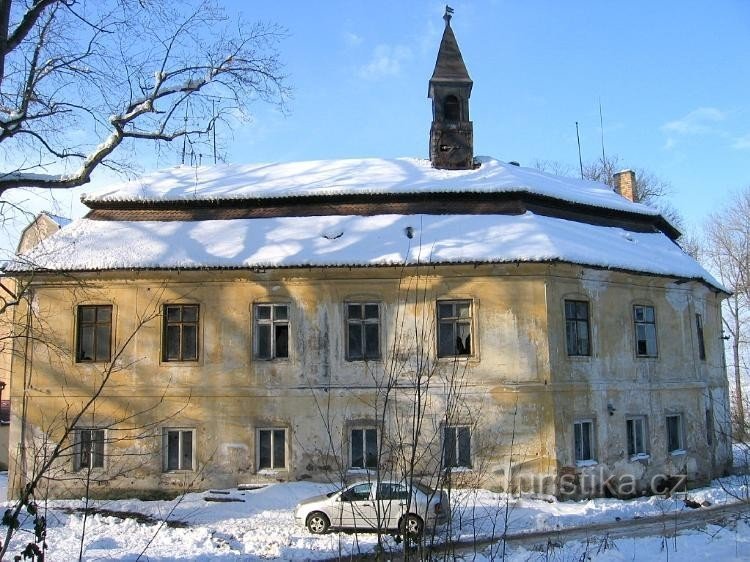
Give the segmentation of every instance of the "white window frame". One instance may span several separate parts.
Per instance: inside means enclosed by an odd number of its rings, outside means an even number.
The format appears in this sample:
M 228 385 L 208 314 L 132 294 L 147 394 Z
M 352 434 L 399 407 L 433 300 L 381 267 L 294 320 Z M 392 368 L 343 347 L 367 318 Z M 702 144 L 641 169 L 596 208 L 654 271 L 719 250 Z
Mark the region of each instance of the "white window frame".
M 684 454 L 686 451 L 684 417 L 682 413 L 670 413 L 665 416 L 665 436 L 667 452 L 673 455 Z M 677 433 L 678 447 L 673 449 L 670 445 L 670 419 L 677 419 Z
M 253 355 L 254 359 L 262 361 L 270 361 L 279 360 L 284 361 L 289 359 L 291 354 L 292 333 L 291 326 L 291 304 L 284 302 L 260 302 L 253 304 L 252 310 L 253 332 Z M 283 326 L 285 325 L 287 329 L 287 343 L 286 356 L 277 356 L 276 326 Z M 260 326 L 270 326 L 270 332 L 269 339 L 270 351 L 268 356 L 260 355 Z M 259 318 L 258 311 L 262 308 L 270 308 L 270 318 L 266 319 Z M 276 314 L 276 309 L 283 307 L 286 309 L 286 318 L 282 319 L 277 319 Z
M 574 460 L 577 465 L 586 465 L 597 464 L 596 455 L 597 448 L 596 445 L 596 420 L 593 418 L 580 418 L 573 421 L 573 454 Z M 589 444 L 589 453 L 588 458 L 584 458 L 583 453 L 579 459 L 578 451 L 579 447 L 577 447 L 579 431 L 582 440 L 584 435 L 584 431 L 588 432 Z
M 658 358 L 658 335 L 656 314 L 656 310 L 653 305 L 643 304 L 633 304 L 633 321 L 635 352 L 636 356 L 640 358 Z M 641 340 L 646 341 L 646 348 L 644 353 L 640 352 L 638 345 Z M 649 349 L 649 341 L 648 332 L 653 331 L 653 349 Z M 650 309 L 653 321 L 647 320 L 646 309 Z M 645 338 L 639 338 L 639 327 L 644 331 Z M 639 320 L 639 310 L 641 311 Z
M 288 469 L 289 461 L 289 433 L 287 427 L 260 427 L 256 429 L 256 459 L 258 471 L 280 471 Z M 270 431 L 271 439 L 271 467 L 261 467 L 261 433 Z M 283 430 L 284 440 L 284 466 L 276 466 L 275 462 L 275 441 L 276 437 L 275 432 Z
M 471 425 L 461 424 L 442 425 L 441 436 L 441 449 L 442 453 L 441 463 L 443 470 L 469 470 L 473 469 L 474 462 L 473 453 L 473 433 Z M 446 431 L 454 431 L 454 437 L 453 435 L 455 450 L 453 451 L 455 462 L 449 466 L 446 462 Z M 462 435 L 461 430 L 465 430 L 464 435 L 468 434 L 468 444 L 469 458 L 467 463 L 462 463 L 460 458 L 461 446 L 460 436 Z
M 377 470 L 379 463 L 379 448 L 380 444 L 378 427 L 370 425 L 358 425 L 349 427 L 349 470 Z M 361 431 L 362 449 L 363 453 L 362 457 L 364 466 L 353 466 L 354 454 L 353 449 L 355 440 L 354 431 Z M 367 431 L 375 431 L 375 466 L 367 467 Z
M 196 433 L 195 428 L 175 427 L 163 427 L 162 433 L 163 468 L 164 472 L 194 472 L 196 469 Z M 179 433 L 177 454 L 178 462 L 178 468 L 169 467 L 169 433 Z M 189 434 L 191 442 L 190 468 L 185 468 L 183 461 L 183 435 Z
M 456 298 L 454 299 L 439 299 L 436 303 L 437 333 L 437 354 L 438 358 L 465 358 L 477 356 L 477 342 L 475 321 L 476 309 L 476 304 L 474 299 L 466 298 Z M 469 353 L 458 353 L 454 347 L 454 353 L 445 353 L 441 351 L 441 343 L 442 331 L 441 327 L 443 324 L 452 325 L 454 338 L 456 331 L 455 327 L 460 324 L 468 324 L 469 330 L 468 338 L 469 340 Z M 454 311 L 452 316 L 441 317 L 440 312 L 441 306 L 448 305 L 454 306 L 468 303 L 469 312 L 467 317 L 456 316 Z
M 83 427 L 81 428 L 76 428 L 74 432 L 74 467 L 76 471 L 89 470 L 101 470 L 105 469 L 106 449 L 106 444 L 107 440 L 106 429 L 95 427 Z M 82 463 L 82 446 L 83 440 L 81 435 L 85 432 L 89 433 L 90 438 L 95 431 L 97 434 L 101 433 L 101 465 L 95 465 L 96 455 L 93 445 L 89 451 L 87 464 Z M 94 440 L 90 439 L 90 443 L 95 444 Z
M 647 417 L 643 415 L 636 415 L 626 417 L 626 440 L 627 452 L 631 459 L 646 458 L 650 455 L 650 450 L 649 446 Z M 640 448 L 638 445 L 638 440 L 640 432 Z M 631 452 L 631 441 L 634 449 Z

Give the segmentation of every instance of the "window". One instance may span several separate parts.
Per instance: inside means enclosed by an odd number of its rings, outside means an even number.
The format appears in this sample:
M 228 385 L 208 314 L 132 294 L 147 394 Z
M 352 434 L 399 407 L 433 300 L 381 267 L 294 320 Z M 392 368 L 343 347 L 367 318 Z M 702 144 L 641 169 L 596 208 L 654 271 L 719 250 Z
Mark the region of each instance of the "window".
M 254 306 L 255 326 L 255 357 L 259 359 L 265 359 L 288 358 L 289 325 L 289 305 L 269 304 L 260 304 Z
M 194 429 L 163 429 L 163 448 L 165 452 L 165 470 L 168 471 L 180 470 L 187 471 L 194 469 L 194 462 L 193 458 L 194 446 Z
M 346 306 L 347 338 L 346 356 L 348 360 L 372 360 L 380 358 L 380 349 L 379 334 L 380 330 L 379 305 L 375 303 L 348 303 Z
M 648 446 L 646 424 L 646 420 L 645 416 L 635 416 L 626 419 L 627 444 L 629 456 L 648 455 Z
M 698 343 L 699 351 L 699 357 L 702 361 L 706 359 L 706 354 L 704 336 L 703 326 L 702 315 L 697 312 L 695 316 L 696 323 L 696 327 Z
M 594 461 L 594 421 L 589 419 L 587 420 L 579 420 L 574 422 L 574 442 L 575 462 L 582 463 Z
M 164 305 L 163 361 L 198 361 L 198 355 L 199 305 Z
M 657 353 L 656 326 L 655 319 L 654 306 L 636 305 L 633 307 L 636 347 L 636 355 L 640 357 L 656 357 Z
M 258 467 L 260 470 L 265 469 L 282 469 L 286 468 L 286 429 L 260 429 L 258 432 Z
M 99 468 L 104 468 L 104 449 L 105 431 L 101 429 L 84 428 L 75 430 L 75 466 L 76 470 Z
M 471 434 L 469 426 L 445 426 L 443 429 L 443 468 L 454 468 L 459 467 L 468 468 L 472 468 L 471 457 Z
M 460 107 L 459 102 L 456 96 L 452 95 L 447 95 L 444 100 L 444 113 L 445 121 L 450 122 L 458 122 L 460 117 Z
M 667 444 L 668 453 L 682 452 L 685 448 L 684 444 L 683 423 L 682 414 L 675 414 L 666 416 Z
M 570 356 L 586 356 L 590 355 L 589 319 L 589 307 L 587 301 L 565 300 L 565 307 L 566 338 L 567 354 Z
M 382 500 L 409 500 L 409 489 L 405 484 L 388 482 L 390 483 L 380 483 L 378 486 L 377 499 Z
M 471 315 L 472 309 L 472 303 L 468 300 L 460 301 L 438 301 L 438 357 L 467 356 L 471 354 L 472 336 L 471 337 L 472 319 Z
M 78 307 L 77 322 L 77 339 L 76 362 L 110 362 L 111 352 L 112 305 L 87 305 Z
M 351 464 L 351 468 L 358 469 L 376 469 L 378 465 L 378 454 L 377 429 L 373 428 L 359 428 L 351 430 L 350 454 Z

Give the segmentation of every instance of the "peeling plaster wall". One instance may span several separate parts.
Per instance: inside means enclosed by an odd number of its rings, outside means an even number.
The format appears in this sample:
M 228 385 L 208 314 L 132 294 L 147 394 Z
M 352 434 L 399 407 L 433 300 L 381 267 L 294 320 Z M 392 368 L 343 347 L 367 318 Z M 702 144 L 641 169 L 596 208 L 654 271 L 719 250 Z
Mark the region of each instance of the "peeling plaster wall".
M 387 470 L 399 471 L 399 446 L 409 442 L 414 376 L 429 374 L 417 472 L 429 480 L 439 469 L 443 423 L 471 425 L 473 470 L 457 473 L 458 481 L 554 494 L 558 476 L 567 469 L 581 472 L 572 461 L 572 421 L 579 415 L 595 417 L 600 465 L 610 472 L 644 469 L 642 478 L 658 471 L 688 470 L 696 481 L 719 473 L 727 459 L 728 445 L 716 436 L 709 456 L 705 438 L 705 411 L 710 403 L 718 423 L 726 413 L 726 381 L 721 355 L 718 297 L 695 283 L 678 285 L 667 279 L 557 265 L 516 264 L 409 268 L 347 268 L 246 271 L 92 273 L 84 285 L 67 279 L 39 277 L 36 283 L 34 334 L 50 345 L 34 344 L 26 359 L 19 348 L 13 362 L 11 443 L 20 443 L 24 372 L 29 396 L 26 463 L 32 465 L 34 450 L 29 435 L 60 436 L 64 415 L 83 404 L 102 375 L 104 365 L 74 363 L 76 307 L 83 304 L 113 304 L 113 349 L 132 337 L 93 411 L 77 424 L 81 427 L 109 427 L 106 466 L 87 475 L 73 471 L 72 449 L 54 467 L 65 478 L 49 482 L 56 496 L 80 495 L 84 476 L 92 477 L 94 494 L 105 495 L 232 486 L 248 483 L 301 479 L 338 481 L 361 477 L 361 472 L 347 471 L 350 429 L 379 422 L 385 408 L 382 461 Z M 161 361 L 162 320 L 155 318 L 139 329 L 137 319 L 159 311 L 164 303 L 200 303 L 199 361 L 179 363 Z M 471 299 L 473 303 L 472 357 L 434 360 L 436 299 Z M 381 302 L 381 361 L 356 362 L 345 360 L 345 302 Z M 290 357 L 271 361 L 253 359 L 252 307 L 256 303 L 290 304 Z M 593 355 L 586 358 L 568 358 L 565 350 L 564 299 L 572 297 L 591 301 Z M 632 348 L 632 303 L 654 304 L 658 323 L 659 359 L 636 359 Z M 195 430 L 194 471 L 163 471 L 162 432 L 165 427 Z M 625 414 L 649 415 L 653 452 L 648 462 L 633 464 L 623 456 Z M 260 471 L 257 466 L 258 428 L 287 429 L 286 469 Z M 667 457 L 663 443 L 662 416 L 672 408 L 685 413 L 689 451 L 681 458 Z M 692 317 L 696 309 L 704 312 L 708 359 L 698 362 Z M 11 455 L 10 494 L 19 483 L 23 457 L 15 447 Z M 390 375 L 395 383 L 384 407 L 383 390 Z M 416 360 L 428 355 L 427 370 Z M 16 312 L 17 322 L 25 318 L 22 306 Z M 606 413 L 609 403 L 617 408 L 612 417 Z

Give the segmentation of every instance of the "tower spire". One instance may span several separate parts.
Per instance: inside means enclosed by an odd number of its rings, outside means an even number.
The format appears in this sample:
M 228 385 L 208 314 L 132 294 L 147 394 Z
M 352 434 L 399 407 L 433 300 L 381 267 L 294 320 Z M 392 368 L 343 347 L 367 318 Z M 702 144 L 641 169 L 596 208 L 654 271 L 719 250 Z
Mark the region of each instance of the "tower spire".
M 430 157 L 433 167 L 447 169 L 473 169 L 473 125 L 469 118 L 469 99 L 473 83 L 468 73 L 456 39 L 450 24 L 454 10 L 447 4 L 444 15 L 445 27 L 438 52 L 434 70 L 429 83 L 428 97 L 432 100 L 433 118 L 430 133 Z

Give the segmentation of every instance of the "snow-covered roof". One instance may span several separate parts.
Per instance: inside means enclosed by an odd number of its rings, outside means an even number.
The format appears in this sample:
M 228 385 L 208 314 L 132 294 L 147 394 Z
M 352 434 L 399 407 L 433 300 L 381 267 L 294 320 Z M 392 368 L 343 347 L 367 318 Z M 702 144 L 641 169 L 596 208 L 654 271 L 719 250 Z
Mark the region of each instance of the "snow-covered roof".
M 311 266 L 370 266 L 409 263 L 543 262 L 560 261 L 584 265 L 698 279 L 721 289 L 720 284 L 663 233 L 639 233 L 616 227 L 600 226 L 528 213 L 521 215 L 399 215 L 353 216 L 349 215 L 189 221 L 108 221 L 80 219 L 46 240 L 8 269 L 19 271 L 30 267 L 61 271 L 72 271 L 155 268 L 249 268 Z M 406 236 L 406 227 L 413 227 L 412 239 Z
M 391 159 L 374 158 L 263 164 L 232 164 L 198 167 L 180 166 L 155 172 L 134 180 L 82 197 L 83 202 L 95 207 L 117 202 L 206 201 L 281 198 L 359 194 L 450 193 L 530 193 L 573 203 L 657 217 L 658 212 L 650 207 L 627 200 L 602 183 L 552 175 L 535 169 L 512 165 L 487 157 L 482 157 L 478 168 L 470 170 L 443 170 L 433 168 L 428 160 L 407 158 Z

